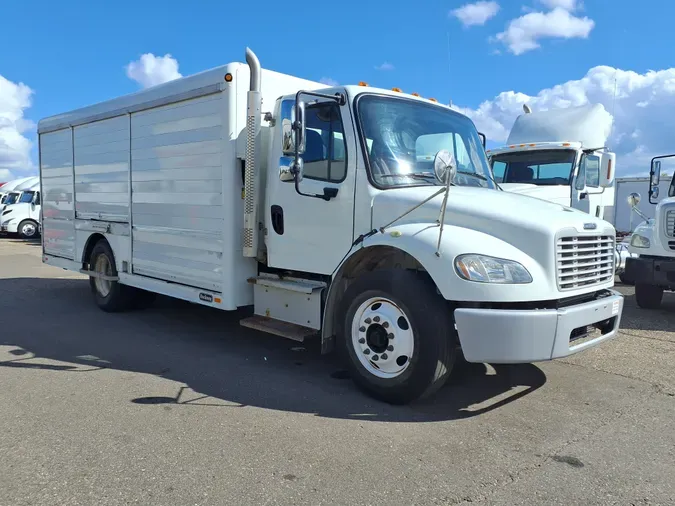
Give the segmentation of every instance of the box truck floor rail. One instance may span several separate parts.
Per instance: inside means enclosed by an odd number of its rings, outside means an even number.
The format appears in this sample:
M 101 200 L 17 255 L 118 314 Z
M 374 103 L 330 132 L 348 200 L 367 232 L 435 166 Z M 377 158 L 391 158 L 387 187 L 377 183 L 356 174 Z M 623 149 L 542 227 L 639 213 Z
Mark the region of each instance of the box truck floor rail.
M 607 221 L 556 204 L 498 189 L 493 181 L 481 139 L 470 119 L 431 99 L 362 85 L 332 87 L 263 69 L 252 51 L 246 50 L 246 63 L 233 63 L 109 101 L 42 120 L 39 125 L 43 262 L 87 274 L 95 303 L 106 312 L 148 304 L 155 292 L 228 311 L 252 305 L 254 316 L 243 320 L 242 325 L 299 341 L 316 335 L 324 352 L 339 350 L 357 384 L 371 396 L 392 403 L 406 403 L 434 393 L 447 379 L 460 352 L 470 362 L 518 363 L 550 360 L 579 352 L 616 336 L 624 300 L 613 288 L 615 230 Z

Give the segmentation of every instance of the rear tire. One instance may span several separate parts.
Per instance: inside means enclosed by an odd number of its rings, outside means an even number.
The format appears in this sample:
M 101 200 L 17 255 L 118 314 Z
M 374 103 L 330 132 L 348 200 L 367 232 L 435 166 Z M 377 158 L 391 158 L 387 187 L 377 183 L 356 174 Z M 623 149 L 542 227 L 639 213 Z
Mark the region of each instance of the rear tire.
M 17 230 L 18 234 L 21 239 L 28 240 L 33 239 L 39 236 L 39 228 L 38 223 L 31 219 L 27 219 L 22 221 L 19 225 Z
M 619 273 L 619 279 L 621 282 L 622 283 L 626 285 L 633 285 L 633 283 L 632 281 L 627 279 L 625 273 L 621 273 L 620 275 Z
M 134 301 L 134 292 L 133 288 L 119 283 L 118 281 L 108 281 L 94 277 L 90 277 L 89 282 L 96 303 L 99 308 L 107 312 L 120 312 L 130 309 Z M 106 240 L 99 240 L 94 247 L 92 251 L 89 263 L 89 269 L 110 276 L 118 276 L 114 255 L 110 246 Z
M 348 288 L 342 299 L 338 321 L 338 346 L 354 381 L 359 388 L 374 398 L 392 404 L 404 404 L 430 396 L 445 384 L 452 370 L 456 357 L 458 341 L 450 309 L 444 300 L 437 293 L 434 283 L 415 272 L 397 269 L 370 272 L 359 276 Z
M 661 305 L 663 294 L 663 288 L 653 285 L 636 283 L 635 288 L 636 301 L 639 307 L 646 309 L 658 309 Z

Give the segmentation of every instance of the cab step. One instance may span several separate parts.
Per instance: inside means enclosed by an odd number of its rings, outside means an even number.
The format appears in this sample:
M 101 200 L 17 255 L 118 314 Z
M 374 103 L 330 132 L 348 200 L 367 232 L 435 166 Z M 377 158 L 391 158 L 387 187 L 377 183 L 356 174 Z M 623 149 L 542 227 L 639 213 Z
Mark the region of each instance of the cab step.
M 240 325 L 244 327 L 279 336 L 287 338 L 295 341 L 302 342 L 307 338 L 317 334 L 317 330 L 299 325 L 257 315 L 240 320 Z

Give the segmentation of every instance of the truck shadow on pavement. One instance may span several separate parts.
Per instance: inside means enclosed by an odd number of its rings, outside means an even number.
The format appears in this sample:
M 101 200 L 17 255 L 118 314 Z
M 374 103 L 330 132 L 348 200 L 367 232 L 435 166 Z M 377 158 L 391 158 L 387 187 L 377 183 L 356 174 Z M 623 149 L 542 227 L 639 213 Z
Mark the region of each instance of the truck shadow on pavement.
M 392 406 L 373 400 L 357 390 L 333 355 L 320 356 L 318 342 L 298 343 L 239 327 L 243 312 L 224 312 L 160 296 L 151 309 L 117 314 L 104 313 L 93 304 L 87 279 L 12 278 L 0 280 L 1 299 L 0 312 L 4 323 L 0 343 L 0 367 L 48 370 L 76 374 L 107 369 L 154 375 L 175 383 L 175 396 L 166 396 L 167 388 L 128 400 L 142 409 L 153 409 L 153 405 L 176 405 L 216 409 L 212 406 L 233 407 L 255 406 L 268 409 L 315 414 L 322 417 L 395 422 L 422 422 L 468 418 L 500 408 L 533 392 L 545 384 L 546 375 L 536 365 L 495 366 L 461 363 L 446 386 L 431 399 L 406 406 Z M 31 307 L 30 320 L 15 317 L 24 307 Z

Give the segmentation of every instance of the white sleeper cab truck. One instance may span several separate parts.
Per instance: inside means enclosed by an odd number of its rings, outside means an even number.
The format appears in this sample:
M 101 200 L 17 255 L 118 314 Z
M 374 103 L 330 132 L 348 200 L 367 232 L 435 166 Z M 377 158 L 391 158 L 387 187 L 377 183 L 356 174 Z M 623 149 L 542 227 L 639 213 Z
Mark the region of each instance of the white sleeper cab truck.
M 653 219 L 643 215 L 646 220 L 636 227 L 632 234 L 629 250 L 637 256 L 627 259 L 625 275 L 631 283 L 635 284 L 636 303 L 644 309 L 655 309 L 661 306 L 664 291 L 675 291 L 675 174 L 673 174 L 668 190 L 667 197 L 656 201 L 659 196 L 661 172 L 661 160 L 675 157 L 675 154 L 656 157 L 652 160 L 650 174 L 649 203 L 656 206 Z M 631 203 L 636 209 L 640 198 L 639 194 L 635 193 L 630 196 Z
M 234 63 L 39 122 L 39 135 L 43 208 L 43 262 L 89 275 L 95 304 L 109 312 L 149 303 L 155 292 L 224 310 L 253 306 L 253 315 L 242 320 L 242 325 L 299 341 L 318 333 L 323 352 L 340 350 L 355 382 L 371 396 L 392 403 L 406 403 L 433 393 L 447 380 L 460 350 L 469 362 L 516 363 L 550 360 L 575 353 L 614 337 L 619 326 L 624 300 L 613 288 L 615 230 L 609 223 L 560 205 L 496 189 L 479 135 L 470 119 L 437 102 L 399 92 L 361 86 L 331 87 L 262 69 L 255 55 L 247 49 L 247 64 Z
M 487 151 L 492 169 L 496 180 L 504 190 L 524 194 L 577 209 L 613 223 L 615 192 L 616 155 L 605 147 L 611 125 L 611 116 L 600 103 L 581 106 L 533 112 L 527 105 L 523 105 L 524 113 L 517 118 L 511 130 L 505 146 Z M 627 254 L 624 247 L 618 246 L 616 252 L 616 274 L 622 274 Z
M 31 239 L 38 236 L 40 223 L 41 197 L 39 189 L 23 190 L 16 201 L 13 205 L 8 205 L 0 212 L 0 232 L 7 233 L 17 234 L 23 239 Z

